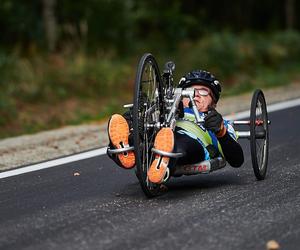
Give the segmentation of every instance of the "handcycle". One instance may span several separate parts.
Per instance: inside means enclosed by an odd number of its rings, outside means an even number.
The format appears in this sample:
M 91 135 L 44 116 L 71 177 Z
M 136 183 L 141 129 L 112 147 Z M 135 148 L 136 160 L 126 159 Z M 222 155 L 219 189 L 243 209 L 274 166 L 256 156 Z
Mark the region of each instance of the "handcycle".
M 177 158 L 182 157 L 182 153 L 173 153 L 161 151 L 153 147 L 156 133 L 163 127 L 171 127 L 174 131 L 179 115 L 178 108 L 182 98 L 189 98 L 195 115 L 195 121 L 199 126 L 204 122 L 204 118 L 200 116 L 193 99 L 195 91 L 191 88 L 183 89 L 174 87 L 173 75 L 175 68 L 175 64 L 171 61 L 166 63 L 162 75 L 156 60 L 152 54 L 146 53 L 141 58 L 138 64 L 135 81 L 134 96 L 133 103 L 124 105 L 125 108 L 131 109 L 132 115 L 133 137 L 133 146 L 120 149 L 108 149 L 109 154 L 125 153 L 134 150 L 136 159 L 136 175 L 143 191 L 147 197 L 153 197 L 159 195 L 163 192 L 160 184 L 156 184 L 149 181 L 147 174 L 149 168 L 156 154 L 173 158 Z M 251 104 L 249 120 L 230 120 L 233 125 L 249 126 L 249 131 L 236 131 L 238 138 L 246 138 L 250 140 L 251 155 L 253 170 L 257 180 L 264 180 L 267 170 L 269 146 L 269 124 L 267 108 L 265 98 L 262 90 L 258 89 L 253 94 Z M 167 181 L 172 176 L 191 175 L 207 173 L 223 168 L 226 164 L 226 160 L 220 156 L 212 159 L 195 164 L 180 166 L 175 166 L 174 171 L 168 171 L 163 181 Z

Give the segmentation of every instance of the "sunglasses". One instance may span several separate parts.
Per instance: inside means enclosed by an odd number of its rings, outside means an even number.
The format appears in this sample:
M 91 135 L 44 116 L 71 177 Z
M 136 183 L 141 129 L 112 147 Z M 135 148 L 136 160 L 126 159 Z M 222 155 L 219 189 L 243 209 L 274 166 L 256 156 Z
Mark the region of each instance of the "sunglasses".
M 201 96 L 206 96 L 211 95 L 211 92 L 209 90 L 205 89 L 195 89 L 195 95 L 196 93 Z

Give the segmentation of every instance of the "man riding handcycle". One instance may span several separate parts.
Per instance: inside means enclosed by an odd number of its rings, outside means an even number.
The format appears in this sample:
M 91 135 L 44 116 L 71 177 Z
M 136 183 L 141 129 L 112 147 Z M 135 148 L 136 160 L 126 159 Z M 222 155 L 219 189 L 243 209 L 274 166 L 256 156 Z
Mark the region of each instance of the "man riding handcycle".
M 173 87 L 173 73 L 175 66 L 172 62 L 167 63 L 161 78 L 158 66 L 152 54 L 145 54 L 140 61 L 137 72 L 134 101 L 133 105 L 126 105 L 131 109 L 122 115 L 116 114 L 112 115 L 108 124 L 108 135 L 110 142 L 108 149 L 108 155 L 121 167 L 125 169 L 133 169 L 136 165 L 136 174 L 146 195 L 151 197 L 160 193 L 160 185 L 168 180 L 170 176 L 177 176 L 201 173 L 208 173 L 225 166 L 226 161 L 234 168 L 240 167 L 244 161 L 243 151 L 237 140 L 238 134 L 233 127 L 233 122 L 223 119 L 222 115 L 215 109 L 220 97 L 221 89 L 220 82 L 209 72 L 202 70 L 193 70 L 180 79 L 177 89 Z M 255 118 L 255 123 L 260 120 L 263 130 L 253 132 L 265 140 L 268 131 L 266 114 L 264 120 Z M 259 173 L 264 178 L 266 169 Z M 245 133 L 240 134 L 245 137 Z

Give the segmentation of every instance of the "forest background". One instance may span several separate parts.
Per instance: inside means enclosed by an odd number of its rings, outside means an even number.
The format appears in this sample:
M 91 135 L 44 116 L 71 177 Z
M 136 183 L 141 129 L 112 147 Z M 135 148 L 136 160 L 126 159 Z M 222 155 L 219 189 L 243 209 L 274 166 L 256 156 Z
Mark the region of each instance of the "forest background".
M 206 69 L 214 73 L 223 84 L 222 96 L 237 94 L 253 90 L 258 87 L 265 88 L 300 82 L 300 18 L 296 15 L 300 9 L 300 1 L 288 0 L 246 0 L 242 1 L 190 0 L 149 1 L 145 0 L 60 0 L 0 0 L 0 138 L 35 132 L 67 125 L 102 121 L 114 112 L 122 112 L 122 104 L 132 102 L 135 73 L 138 60 L 146 52 L 151 52 L 157 58 L 161 68 L 167 60 L 173 60 L 176 64 L 176 82 L 185 73 L 193 69 Z

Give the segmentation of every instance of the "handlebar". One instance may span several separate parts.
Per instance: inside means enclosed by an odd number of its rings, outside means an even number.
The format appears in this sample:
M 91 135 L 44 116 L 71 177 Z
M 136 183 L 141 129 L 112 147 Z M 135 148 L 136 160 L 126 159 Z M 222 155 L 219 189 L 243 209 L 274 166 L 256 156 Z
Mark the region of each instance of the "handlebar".
M 204 122 L 204 118 L 202 117 L 200 117 L 200 115 L 197 109 L 194 99 L 195 94 L 195 90 L 192 88 L 183 89 L 181 88 L 176 88 L 173 95 L 172 104 L 171 108 L 166 120 L 167 124 L 171 124 L 175 123 L 173 121 L 175 118 L 176 110 L 177 112 L 179 104 L 183 97 L 184 98 L 189 98 L 190 100 L 191 105 L 194 112 L 195 117 L 196 121 L 197 124 L 201 124 Z

